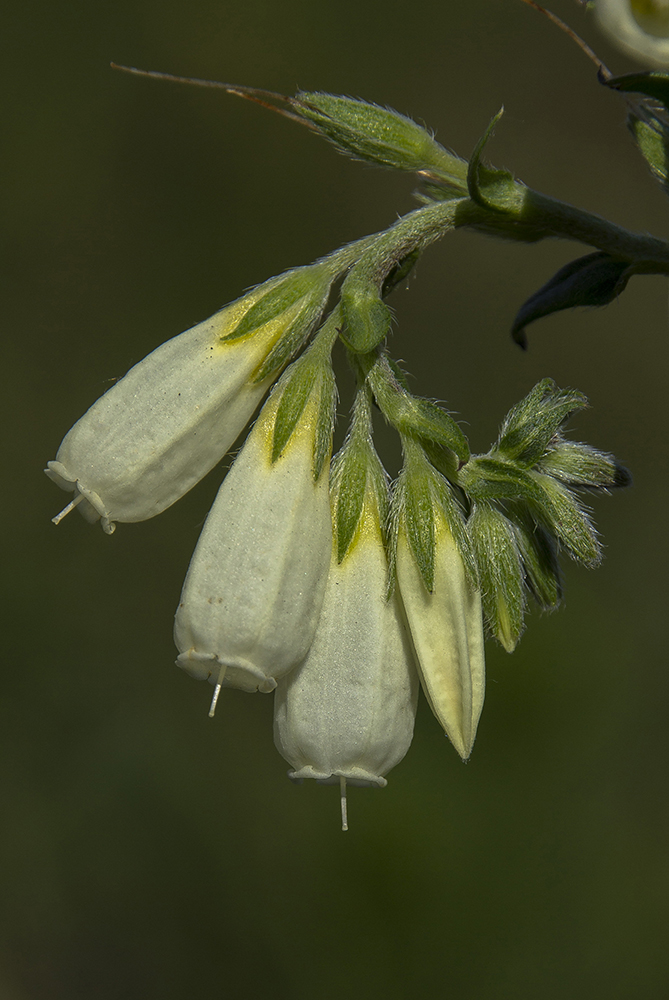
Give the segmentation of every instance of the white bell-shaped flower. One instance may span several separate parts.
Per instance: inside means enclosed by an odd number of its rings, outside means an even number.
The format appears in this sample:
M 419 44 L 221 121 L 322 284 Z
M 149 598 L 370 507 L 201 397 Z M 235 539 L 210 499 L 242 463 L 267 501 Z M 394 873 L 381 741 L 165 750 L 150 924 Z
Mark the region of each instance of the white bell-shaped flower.
M 195 676 L 217 685 L 264 692 L 273 691 L 277 680 L 305 657 L 313 638 L 325 590 L 332 537 L 327 460 L 323 462 L 314 479 L 314 452 L 325 422 L 331 439 L 334 382 L 313 379 L 309 397 L 290 437 L 278 457 L 273 454 L 278 413 L 286 376 L 268 402 L 219 490 L 192 557 L 175 620 L 175 642 L 180 653 L 176 664 Z
M 323 607 L 313 642 L 304 662 L 279 682 L 275 696 L 275 745 L 294 769 L 289 775 L 295 781 L 311 777 L 324 784 L 339 783 L 342 791 L 342 826 L 346 829 L 346 784 L 386 786 L 385 774 L 404 757 L 412 740 L 419 684 L 410 639 L 396 594 L 388 598 L 388 566 L 382 528 L 386 521 L 388 502 L 387 477 L 372 444 L 371 397 L 365 386 L 357 394 L 349 438 L 333 463 L 331 496 L 333 512 L 334 543 Z
M 595 17 L 602 30 L 611 41 L 633 58 L 645 65 L 660 68 L 669 68 L 669 0 L 596 0 L 594 7 Z
M 338 783 L 343 777 L 349 784 L 385 787 L 385 774 L 405 756 L 412 740 L 419 684 L 410 640 L 396 596 L 386 601 L 388 568 L 379 526 L 370 518 L 340 565 L 334 552 L 321 615 L 312 646 L 303 664 L 279 682 L 275 695 L 274 735 L 276 747 L 293 768 L 291 779 L 313 778 L 322 783 Z
M 100 520 L 105 531 L 112 534 L 116 521 L 133 522 L 147 519 L 163 511 L 187 492 L 221 460 L 238 437 L 291 353 L 279 350 L 284 336 L 294 351 L 304 340 L 320 317 L 332 277 L 323 266 L 315 265 L 265 283 L 203 322 L 160 346 L 135 366 L 88 410 L 65 437 L 55 458 L 45 471 L 62 489 L 75 493 L 74 499 L 56 521 L 75 505 L 88 521 Z M 278 364 L 266 372 L 268 356 L 276 357 Z
M 397 579 L 416 653 L 422 686 L 433 712 L 461 757 L 466 760 L 471 752 L 484 699 L 485 675 L 483 620 L 480 595 L 468 579 L 462 557 L 445 517 L 435 509 L 434 558 L 434 574 L 432 591 L 427 589 L 404 529 L 400 527 L 397 540 L 396 563 Z

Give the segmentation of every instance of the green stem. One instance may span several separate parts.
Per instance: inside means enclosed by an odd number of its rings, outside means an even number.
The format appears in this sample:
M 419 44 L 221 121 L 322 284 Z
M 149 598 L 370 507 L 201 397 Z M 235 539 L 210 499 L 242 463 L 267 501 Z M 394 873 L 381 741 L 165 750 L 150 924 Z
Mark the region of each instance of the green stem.
M 516 182 L 516 188 L 523 192 L 522 205 L 517 213 L 498 212 L 482 206 L 468 199 L 458 202 L 456 227 L 469 227 L 482 230 L 494 235 L 514 237 L 531 241 L 549 237 L 563 238 L 586 244 L 619 258 L 654 266 L 647 273 L 669 273 L 669 242 L 646 234 L 630 231 L 598 216 L 530 189 Z

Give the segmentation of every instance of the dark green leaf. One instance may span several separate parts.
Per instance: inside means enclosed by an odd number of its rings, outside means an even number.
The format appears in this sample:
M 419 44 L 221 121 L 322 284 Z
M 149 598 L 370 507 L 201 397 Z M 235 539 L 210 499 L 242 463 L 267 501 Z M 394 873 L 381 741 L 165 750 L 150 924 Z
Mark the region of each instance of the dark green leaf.
M 669 74 L 657 71 L 652 72 L 636 73 L 606 79 L 600 75 L 600 81 L 607 87 L 623 92 L 639 93 L 658 101 L 669 111 Z
M 579 306 L 600 306 L 610 303 L 624 289 L 630 276 L 631 262 L 615 258 L 603 251 L 597 251 L 571 262 L 562 268 L 541 288 L 524 303 L 517 315 L 512 328 L 512 337 L 525 350 L 527 346 L 524 330 L 529 323 L 558 311 Z

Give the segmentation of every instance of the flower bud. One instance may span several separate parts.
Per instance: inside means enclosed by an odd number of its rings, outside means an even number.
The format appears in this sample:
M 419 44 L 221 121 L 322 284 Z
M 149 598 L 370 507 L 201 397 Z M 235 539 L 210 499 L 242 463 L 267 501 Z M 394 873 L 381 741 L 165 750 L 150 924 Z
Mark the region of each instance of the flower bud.
M 513 651 L 523 630 L 525 605 L 523 572 L 520 553 L 514 524 L 492 504 L 480 503 L 474 505 L 467 523 L 467 528 L 476 556 L 484 613 L 490 630 L 508 653 Z
M 324 307 L 331 279 L 325 267 L 318 264 L 271 280 L 203 322 L 159 347 L 136 365 L 89 409 L 67 434 L 46 472 L 62 489 L 75 493 L 74 503 L 89 522 L 101 519 L 103 530 L 112 534 L 116 521 L 134 522 L 149 518 L 169 507 L 210 471 L 229 450 L 289 357 L 279 350 L 286 339 L 294 352 L 312 330 Z M 275 357 L 276 364 L 267 371 L 267 357 Z
M 397 580 L 414 644 L 422 686 L 432 710 L 461 757 L 466 760 L 471 752 L 484 699 L 485 685 L 484 646 L 481 599 L 467 575 L 461 554 L 445 517 L 435 512 L 433 588 L 428 591 L 404 526 L 400 524 L 397 540 L 396 561 Z
M 645 65 L 661 68 L 669 66 L 669 0 L 596 0 L 594 5 L 595 17 L 600 27 L 610 40 L 629 55 Z
M 352 98 L 316 92 L 300 92 L 292 102 L 295 111 L 310 122 L 342 152 L 353 157 L 387 167 L 408 171 L 427 171 L 436 173 L 456 195 L 467 195 L 466 174 L 468 164 L 441 147 L 425 128 L 393 110 Z
M 177 664 L 197 678 L 210 680 L 212 684 L 267 692 L 274 689 L 276 681 L 304 658 L 312 642 L 325 590 L 332 538 L 327 462 L 322 464 L 316 479 L 313 473 L 315 450 L 323 412 L 322 397 L 330 393 L 327 403 L 332 409 L 334 389 L 327 380 L 314 380 L 312 392 L 288 442 L 278 456 L 273 456 L 275 421 L 287 382 L 286 375 L 269 400 L 222 485 L 206 521 L 190 563 L 175 621 L 175 643 L 180 652 Z
M 349 280 L 344 283 L 341 299 L 342 311 L 345 325 L 341 338 L 349 349 L 357 353 L 366 353 L 371 351 L 384 341 L 390 331 L 392 315 L 388 306 L 383 302 L 379 289 L 369 282 L 359 281 L 354 282 Z

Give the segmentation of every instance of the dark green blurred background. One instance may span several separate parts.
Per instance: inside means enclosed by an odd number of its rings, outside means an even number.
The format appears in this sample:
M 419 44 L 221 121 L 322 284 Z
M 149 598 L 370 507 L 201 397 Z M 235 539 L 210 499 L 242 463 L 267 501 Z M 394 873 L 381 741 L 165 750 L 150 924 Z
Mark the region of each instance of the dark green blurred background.
M 602 310 L 560 314 L 531 328 L 529 353 L 514 348 L 507 331 L 519 304 L 565 262 L 588 250 L 564 243 L 512 246 L 462 232 L 429 251 L 408 288 L 392 296 L 398 319 L 393 345 L 422 394 L 443 399 L 463 417 L 474 449 L 486 450 L 505 411 L 543 375 L 585 391 L 593 407 L 574 424 L 575 437 L 616 453 L 635 474 L 634 489 L 596 500 L 596 518 L 606 544 L 605 564 L 594 574 L 566 565 L 567 606 L 555 616 L 531 615 L 527 634 L 512 658 L 491 643 L 487 700 L 472 761 L 463 767 L 423 702 L 412 749 L 383 791 L 351 790 L 349 834 L 341 835 L 335 789 L 291 785 L 271 737 L 271 699 L 225 692 L 214 723 L 206 718 L 210 691 L 173 667 L 172 618 L 191 551 L 221 477 L 217 471 L 159 519 L 120 527 L 112 539 L 74 515 L 56 529 L 49 520 L 68 499 L 41 474 L 68 428 L 108 386 L 146 353 L 259 281 L 387 225 L 411 206 L 412 180 L 347 161 L 305 130 L 228 95 L 122 76 L 108 69 L 109 61 L 291 92 L 300 87 L 366 97 L 427 122 L 442 142 L 466 156 L 501 103 L 507 107 L 489 155 L 534 187 L 635 228 L 669 237 L 667 203 L 628 139 L 621 100 L 597 84 L 594 68 L 567 38 L 518 0 L 337 1 L 117 0 L 112 4 L 27 2 L 6 12 L 3 26 L 5 249 L 3 598 L 5 649 L 2 691 L 0 1000 L 229 997 L 283 1000 L 450 997 L 466 1000 L 514 998 L 663 998 L 669 995 L 666 676 L 667 288 L 662 278 L 636 278 L 619 301 Z M 552 7 L 581 28 L 616 72 L 635 68 L 603 42 L 572 0 L 556 0 Z

